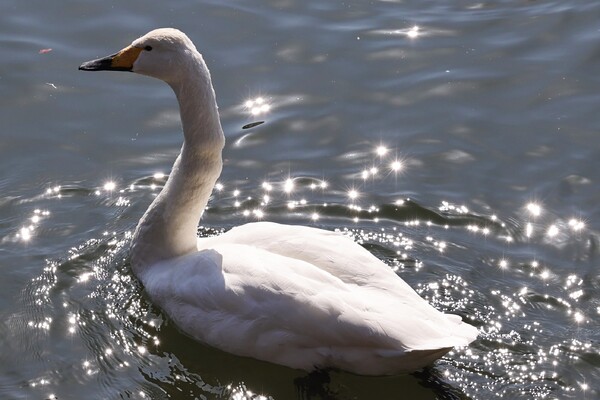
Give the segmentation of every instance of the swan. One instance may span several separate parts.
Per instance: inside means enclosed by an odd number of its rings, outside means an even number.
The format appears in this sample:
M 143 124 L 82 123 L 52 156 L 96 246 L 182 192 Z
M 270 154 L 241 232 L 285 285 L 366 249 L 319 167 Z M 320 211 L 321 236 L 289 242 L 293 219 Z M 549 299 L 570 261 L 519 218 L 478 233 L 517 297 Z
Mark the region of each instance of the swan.
M 351 239 L 339 233 L 310 227 L 263 222 L 248 223 L 213 237 L 197 238 L 198 224 L 222 169 L 222 152 L 225 142 L 210 74 L 202 56 L 188 37 L 176 28 L 160 28 L 145 34 L 116 54 L 83 63 L 78 69 L 86 71 L 112 70 L 133 72 L 160 79 L 170 85 L 178 100 L 184 138 L 182 147 L 164 187 L 142 217 L 133 235 L 130 253 L 132 269 L 152 301 L 162 309 L 183 332 L 206 344 L 233 354 L 250 357 L 301 370 L 336 369 L 362 375 L 392 375 L 411 372 L 430 364 L 456 346 L 466 346 L 477 337 L 478 331 L 458 316 L 439 312 L 422 298 L 384 263 Z

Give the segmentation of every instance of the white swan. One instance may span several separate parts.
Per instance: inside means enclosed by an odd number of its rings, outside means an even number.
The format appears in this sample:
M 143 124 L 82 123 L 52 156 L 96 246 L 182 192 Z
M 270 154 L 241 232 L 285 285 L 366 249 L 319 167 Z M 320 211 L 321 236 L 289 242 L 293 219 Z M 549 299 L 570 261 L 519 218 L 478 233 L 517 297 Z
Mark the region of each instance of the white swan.
M 221 172 L 224 139 L 209 71 L 201 55 L 187 36 L 176 29 L 166 28 L 151 31 L 114 55 L 84 63 L 79 68 L 86 71 L 105 70 L 124 70 L 151 76 L 167 82 L 176 94 L 179 103 L 184 135 L 183 146 L 164 187 L 139 222 L 132 241 L 131 258 L 133 271 L 143 284 L 152 301 L 159 305 L 184 332 L 209 345 L 238 355 L 251 357 L 299 369 L 336 368 L 363 375 L 387 375 L 413 371 L 431 363 L 455 346 L 466 346 L 477 337 L 477 328 L 462 322 L 460 316 L 443 314 L 432 307 L 386 265 L 366 250 L 341 234 L 309 227 L 284 225 L 267 222 L 249 223 L 215 237 L 197 238 L 197 227 L 214 185 Z

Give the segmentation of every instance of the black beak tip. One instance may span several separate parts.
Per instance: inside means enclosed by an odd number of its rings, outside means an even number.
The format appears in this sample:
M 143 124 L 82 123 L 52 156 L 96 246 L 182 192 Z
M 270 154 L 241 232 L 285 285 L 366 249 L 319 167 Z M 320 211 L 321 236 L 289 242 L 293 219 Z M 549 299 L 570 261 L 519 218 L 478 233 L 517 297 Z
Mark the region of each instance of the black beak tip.
M 113 59 L 114 55 L 106 57 L 85 62 L 80 65 L 78 69 L 84 71 L 104 71 L 108 70 L 119 71 L 129 71 L 132 69 L 118 66 L 113 66 Z
M 82 63 L 78 68 L 79 70 L 86 71 L 127 71 L 131 72 L 132 69 L 128 67 L 114 66 L 112 64 L 112 58 L 105 58 L 103 59 L 93 60 Z
M 86 63 L 81 64 L 78 68 L 78 70 L 82 70 L 84 71 L 89 70 L 87 66 L 86 67 Z
M 80 65 L 78 69 L 80 70 L 87 71 L 93 71 L 104 70 L 110 67 L 110 62 L 109 60 L 101 59 L 96 59 L 98 60 L 93 60 L 85 62 Z

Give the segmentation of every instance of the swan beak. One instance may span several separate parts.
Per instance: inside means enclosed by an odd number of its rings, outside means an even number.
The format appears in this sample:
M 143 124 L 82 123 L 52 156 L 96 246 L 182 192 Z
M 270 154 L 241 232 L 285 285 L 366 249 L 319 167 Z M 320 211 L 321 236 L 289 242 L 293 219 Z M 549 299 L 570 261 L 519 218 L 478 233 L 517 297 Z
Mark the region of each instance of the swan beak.
M 143 49 L 131 46 L 129 46 L 115 54 L 105 57 L 85 62 L 79 66 L 79 70 L 90 71 L 110 70 L 117 71 L 132 71 L 133 65 L 137 59 L 142 50 Z

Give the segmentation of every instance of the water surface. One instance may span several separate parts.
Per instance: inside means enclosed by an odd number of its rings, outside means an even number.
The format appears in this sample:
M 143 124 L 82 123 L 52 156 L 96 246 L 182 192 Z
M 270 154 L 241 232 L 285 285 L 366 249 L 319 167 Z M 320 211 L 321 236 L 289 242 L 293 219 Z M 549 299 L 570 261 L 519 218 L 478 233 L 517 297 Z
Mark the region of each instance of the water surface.
M 208 398 L 324 398 L 347 399 L 396 398 L 598 398 L 600 367 L 598 247 L 600 157 L 598 99 L 600 60 L 598 49 L 600 6 L 597 2 L 359 1 L 266 1 L 79 2 L 7 1 L 0 6 L 0 42 L 4 51 L 0 67 L 0 243 L 0 398 Z M 154 27 L 177 26 L 193 39 L 211 69 L 227 139 L 224 171 L 199 231 L 205 236 L 257 219 L 303 224 L 347 232 L 384 261 L 440 310 L 459 314 L 482 331 L 479 339 L 467 348 L 454 350 L 427 371 L 399 377 L 369 378 L 332 372 L 329 382 L 310 379 L 302 372 L 229 355 L 199 344 L 182 334 L 147 298 L 128 266 L 129 234 L 164 181 L 181 143 L 177 104 L 169 88 L 161 82 L 127 73 L 84 73 L 76 70 L 81 61 L 113 53 Z M 258 120 L 266 123 L 247 130 L 241 127 Z

